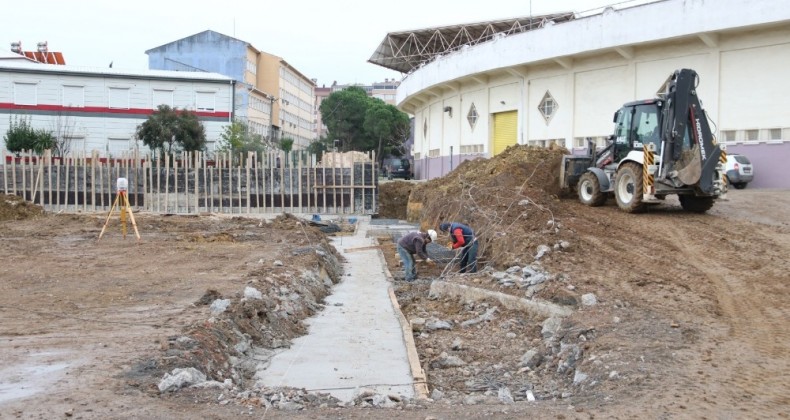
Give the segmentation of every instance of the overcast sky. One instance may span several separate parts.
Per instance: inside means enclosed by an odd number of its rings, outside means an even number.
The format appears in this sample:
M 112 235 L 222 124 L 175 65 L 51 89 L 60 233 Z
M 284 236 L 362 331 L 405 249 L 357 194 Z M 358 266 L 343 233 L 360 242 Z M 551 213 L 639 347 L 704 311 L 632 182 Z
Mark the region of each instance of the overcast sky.
M 35 50 L 38 42 L 47 41 L 50 51 L 62 52 L 68 65 L 95 67 L 107 67 L 111 61 L 116 69 L 148 69 L 147 50 L 210 29 L 245 41 L 260 50 L 282 57 L 306 76 L 318 79 L 318 85 L 357 83 L 368 84 L 390 78 L 402 78 L 401 74 L 367 62 L 387 33 L 422 28 L 525 16 L 534 15 L 567 11 L 580 12 L 611 4 L 623 3 L 623 0 L 404 0 L 386 2 L 371 0 L 285 0 L 276 2 L 227 0 L 216 1 L 198 0 L 185 1 L 151 0 L 120 1 L 114 0 L 27 0 L 8 3 L 0 15 L 1 48 L 8 51 L 12 41 L 21 41 L 24 50 Z

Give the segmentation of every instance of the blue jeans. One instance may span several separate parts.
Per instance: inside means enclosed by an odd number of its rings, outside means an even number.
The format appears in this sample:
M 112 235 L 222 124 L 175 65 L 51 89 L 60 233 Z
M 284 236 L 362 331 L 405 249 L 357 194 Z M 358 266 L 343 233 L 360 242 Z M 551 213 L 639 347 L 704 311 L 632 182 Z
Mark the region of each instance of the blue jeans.
M 403 263 L 404 268 L 405 280 L 408 281 L 414 281 L 417 275 L 416 270 L 414 256 L 402 246 L 398 245 L 397 247 L 397 251 Z
M 478 248 L 478 242 L 476 238 L 471 243 L 461 249 L 460 266 L 460 272 L 463 273 L 468 272 L 473 273 L 477 273 L 477 265 L 476 261 Z

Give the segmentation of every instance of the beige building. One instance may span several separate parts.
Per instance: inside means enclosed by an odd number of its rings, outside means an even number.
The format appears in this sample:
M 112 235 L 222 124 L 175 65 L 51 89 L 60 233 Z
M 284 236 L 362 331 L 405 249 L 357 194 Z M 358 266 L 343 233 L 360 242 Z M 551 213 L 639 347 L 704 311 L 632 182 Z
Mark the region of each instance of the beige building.
M 315 118 L 315 83 L 281 57 L 259 50 L 247 42 L 208 30 L 146 51 L 149 56 L 149 68 L 154 69 L 221 73 L 237 81 L 234 106 L 237 119 L 247 122 L 252 131 L 274 142 L 286 137 L 294 139 L 294 149 L 303 149 L 316 139 Z

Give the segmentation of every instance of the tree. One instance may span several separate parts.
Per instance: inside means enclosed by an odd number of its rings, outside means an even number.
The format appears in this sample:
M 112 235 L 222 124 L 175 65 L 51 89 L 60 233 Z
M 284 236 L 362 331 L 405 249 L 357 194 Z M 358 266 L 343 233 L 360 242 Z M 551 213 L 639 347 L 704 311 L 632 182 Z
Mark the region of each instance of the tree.
M 309 153 L 315 155 L 317 160 L 320 161 L 324 152 L 328 151 L 328 138 L 323 137 L 315 141 L 314 141 L 308 145 L 307 149 Z
M 67 154 L 71 151 L 71 140 L 73 136 L 76 124 L 67 116 L 65 116 L 59 112 L 57 116 L 52 122 L 50 130 L 54 138 L 54 143 L 52 149 L 53 154 L 56 156 L 63 156 Z
M 179 111 L 166 105 L 159 105 L 156 111 L 142 124 L 137 127 L 136 136 L 145 145 L 160 152 L 170 154 L 179 150 L 192 151 L 204 150 L 206 141 L 204 127 L 195 114 L 187 110 Z
M 395 106 L 387 104 L 380 100 L 374 100 L 366 113 L 363 127 L 370 137 L 376 140 L 376 151 L 379 163 L 382 163 L 385 155 L 391 154 L 402 155 L 399 150 L 403 143 L 408 137 L 410 133 L 410 121 L 408 115 L 398 110 Z
M 283 150 L 286 154 L 286 155 L 292 150 L 294 142 L 294 139 L 286 137 L 285 137 L 280 140 L 280 141 L 279 145 L 281 150 Z
M 51 132 L 43 129 L 33 129 L 28 118 L 14 116 L 12 120 L 10 117 L 9 129 L 4 136 L 5 143 L 8 150 L 17 154 L 25 150 L 31 150 L 40 155 L 47 149 L 52 149 L 55 144 L 55 140 Z
M 176 141 L 179 142 L 184 151 L 200 151 L 205 149 L 206 143 L 206 139 L 205 128 L 198 118 L 196 114 L 185 109 L 178 114 L 178 131 L 176 134 Z
M 262 135 L 251 132 L 247 124 L 238 120 L 234 120 L 231 124 L 224 127 L 223 131 L 220 135 L 220 140 L 216 149 L 217 151 L 231 153 L 235 160 L 240 155 L 245 155 L 249 152 L 253 152 L 260 155 L 268 149 L 267 145 L 264 141 Z
M 410 123 L 408 115 L 398 110 L 395 106 L 387 104 L 380 99 L 370 98 L 364 90 L 358 87 L 351 87 L 331 94 L 323 101 L 320 109 L 322 120 L 327 127 L 329 140 L 340 140 L 340 151 L 354 150 L 361 151 L 368 151 L 375 150 L 380 159 L 390 153 L 398 155 L 402 154 L 401 148 L 404 141 L 409 137 L 410 129 Z
M 363 128 L 365 114 L 370 105 L 371 100 L 363 89 L 359 87 L 349 87 L 340 91 L 331 93 L 322 103 L 319 110 L 322 116 L 322 121 L 327 127 L 328 138 L 340 140 L 340 151 L 355 150 L 365 151 L 372 150 L 374 145 Z
M 289 162 L 289 154 L 292 150 L 294 142 L 294 139 L 286 137 L 282 138 L 281 137 L 279 144 L 279 148 L 284 152 L 285 156 L 285 162 Z

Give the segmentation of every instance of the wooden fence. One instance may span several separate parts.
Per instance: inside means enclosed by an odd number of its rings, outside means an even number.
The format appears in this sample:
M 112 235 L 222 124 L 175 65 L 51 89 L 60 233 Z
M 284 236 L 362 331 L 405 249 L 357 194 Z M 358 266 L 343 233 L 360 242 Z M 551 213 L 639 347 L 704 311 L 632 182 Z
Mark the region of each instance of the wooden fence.
M 378 174 L 375 155 L 355 152 L 345 154 L 327 153 L 321 163 L 305 151 L 279 152 L 240 155 L 218 154 L 211 160 L 202 152 L 181 153 L 158 159 L 155 155 L 132 153 L 119 157 L 102 157 L 97 153 L 53 157 L 48 150 L 41 156 L 30 153 L 15 155 L 3 153 L 0 186 L 3 193 L 21 196 L 47 210 L 68 212 L 109 211 L 116 195 L 117 179 L 126 178 L 130 205 L 137 210 L 169 214 L 194 214 L 212 212 L 235 214 L 267 213 L 373 214 L 377 212 Z

